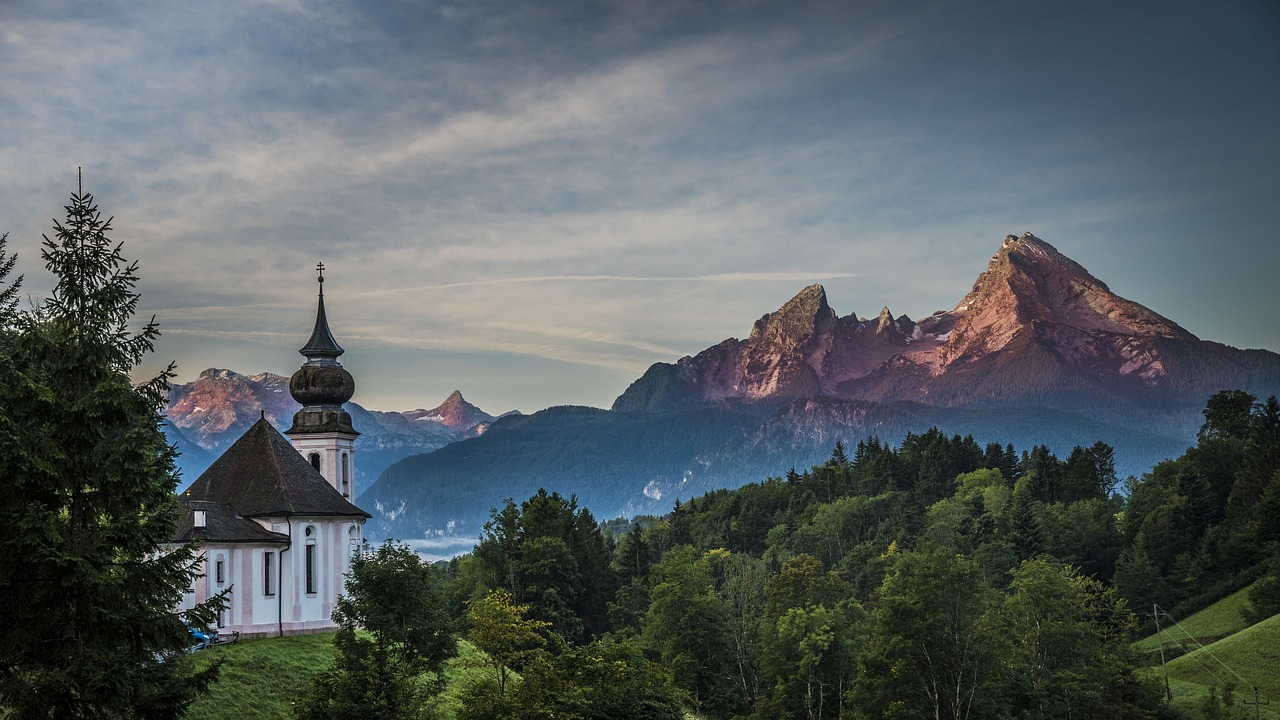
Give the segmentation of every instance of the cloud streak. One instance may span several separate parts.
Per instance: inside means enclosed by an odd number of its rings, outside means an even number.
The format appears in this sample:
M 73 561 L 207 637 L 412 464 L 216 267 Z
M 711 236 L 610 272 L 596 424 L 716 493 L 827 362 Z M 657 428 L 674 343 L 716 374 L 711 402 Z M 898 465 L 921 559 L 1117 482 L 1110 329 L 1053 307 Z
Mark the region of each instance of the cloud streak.
M 147 0 L 76 4 L 14 0 L 0 9 L 0 231 L 8 231 L 33 293 L 44 285 L 36 247 L 73 185 L 77 166 L 143 271 L 143 312 L 156 312 L 174 353 L 188 366 L 288 372 L 309 327 L 316 260 L 333 267 L 331 319 L 356 364 L 373 348 L 404 360 L 360 381 L 366 404 L 401 399 L 407 382 L 434 396 L 459 388 L 488 408 L 549 406 L 577 382 L 589 383 L 573 400 L 606 405 L 636 372 L 741 333 L 808 283 L 823 282 L 838 313 L 888 307 L 917 316 L 955 304 L 1007 232 L 1035 231 L 1118 288 L 1208 339 L 1280 349 L 1269 311 L 1280 303 L 1266 269 L 1280 265 L 1280 245 L 1266 241 L 1278 224 L 1280 98 L 1257 89 L 1280 85 L 1273 25 L 1255 8 L 1025 6 L 1008 0 L 917 8 L 868 3 L 603 2 L 591 12 L 564 3 L 356 5 L 305 0 L 220 0 L 195 7 Z
M 859 277 L 857 273 L 827 272 L 750 272 L 718 273 L 694 276 L 639 276 L 617 275 L 552 275 L 478 279 L 401 288 L 388 288 L 365 291 L 359 294 L 367 296 L 496 285 L 577 282 L 675 283 L 696 282 L 725 283 L 787 283 L 810 282 L 834 279 Z

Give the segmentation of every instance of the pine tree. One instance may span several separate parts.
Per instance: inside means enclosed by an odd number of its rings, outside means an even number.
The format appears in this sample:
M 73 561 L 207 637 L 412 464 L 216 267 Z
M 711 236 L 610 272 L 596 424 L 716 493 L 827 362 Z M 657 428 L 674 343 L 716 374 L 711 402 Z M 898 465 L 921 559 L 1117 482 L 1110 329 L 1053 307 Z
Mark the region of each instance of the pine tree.
M 108 240 L 111 221 L 102 219 L 89 193 L 72 194 L 64 224 L 54 222 L 55 238 L 44 237 L 42 259 L 57 279 L 52 295 L 34 309 L 0 324 L 0 479 L 7 485 L 0 497 L 0 586 L 7 589 L 6 611 L 0 617 L 0 705 L 18 717 L 175 717 L 216 674 L 216 668 L 196 673 L 183 649 L 191 640 L 175 608 L 198 572 L 191 549 L 166 550 L 177 524 L 175 453 L 160 430 L 159 408 L 171 374 L 169 370 L 135 389 L 128 374 L 152 348 L 158 329 L 153 320 L 134 333 L 128 328 L 138 303 L 136 263 L 126 264 L 119 245 Z M 185 617 L 193 623 L 209 624 L 215 609 L 205 605 Z

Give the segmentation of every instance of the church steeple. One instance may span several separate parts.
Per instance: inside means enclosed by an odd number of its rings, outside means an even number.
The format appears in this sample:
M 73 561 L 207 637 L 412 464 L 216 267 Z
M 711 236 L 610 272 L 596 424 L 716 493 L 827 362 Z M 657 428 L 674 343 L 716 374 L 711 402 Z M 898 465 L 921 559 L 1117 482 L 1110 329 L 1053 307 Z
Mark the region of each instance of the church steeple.
M 318 305 L 316 321 L 311 337 L 303 348 L 298 351 L 308 358 L 307 364 L 312 366 L 337 364 L 337 358 L 343 354 L 344 350 L 334 339 L 328 326 L 324 303 L 323 286 L 324 279 L 323 275 L 324 265 L 321 261 L 317 266 L 319 289 Z
M 302 407 L 294 416 L 292 426 L 286 432 L 295 448 L 337 489 L 345 496 L 354 497 L 352 462 L 354 453 L 354 442 L 359 433 L 354 429 L 350 415 L 342 406 L 353 397 L 355 387 L 354 378 L 337 360 L 345 352 L 334 339 L 328 325 L 323 294 L 324 266 L 321 262 L 317 267 L 320 286 L 316 320 L 310 340 L 298 351 L 308 359 L 290 379 L 290 394 Z

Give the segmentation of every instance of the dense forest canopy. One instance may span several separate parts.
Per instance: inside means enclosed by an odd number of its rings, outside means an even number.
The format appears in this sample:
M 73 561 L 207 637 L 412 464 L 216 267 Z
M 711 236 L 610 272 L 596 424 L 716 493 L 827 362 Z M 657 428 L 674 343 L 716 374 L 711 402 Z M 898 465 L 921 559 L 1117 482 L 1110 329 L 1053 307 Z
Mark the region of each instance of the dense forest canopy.
M 678 717 L 683 705 L 708 718 L 1173 718 L 1159 686 L 1142 674 L 1130 644 L 1152 604 L 1181 614 L 1252 584 L 1252 621 L 1280 611 L 1280 403 L 1229 390 L 1210 399 L 1197 445 L 1139 478 L 1117 479 L 1112 449 L 1101 441 L 1060 458 L 1042 445 L 1025 450 L 932 431 L 909 435 L 896 448 L 873 437 L 850 449 L 839 443 L 822 465 L 676 503 L 670 514 L 599 523 L 574 499 L 543 491 L 494 509 L 475 552 L 452 561 L 438 581 L 459 630 L 491 658 L 492 682 L 470 689 L 466 717 Z

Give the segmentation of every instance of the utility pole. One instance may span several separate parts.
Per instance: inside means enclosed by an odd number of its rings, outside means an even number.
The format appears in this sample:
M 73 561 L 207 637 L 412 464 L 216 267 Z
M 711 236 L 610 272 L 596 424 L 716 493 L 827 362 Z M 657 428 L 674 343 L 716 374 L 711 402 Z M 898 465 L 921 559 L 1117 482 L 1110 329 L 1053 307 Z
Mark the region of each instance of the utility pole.
M 1157 604 L 1153 603 L 1153 617 L 1156 624 L 1162 670 L 1166 693 L 1166 698 L 1167 702 L 1172 700 L 1172 695 L 1168 680 L 1167 669 L 1163 644 L 1163 638 L 1159 620 L 1159 616 L 1160 610 Z
M 1260 700 L 1259 694 L 1259 690 L 1256 686 L 1252 688 L 1253 690 L 1253 702 L 1245 701 L 1244 704 L 1251 704 L 1255 706 L 1255 716 L 1256 720 L 1261 720 L 1261 705 L 1269 704 L 1269 700 Z

